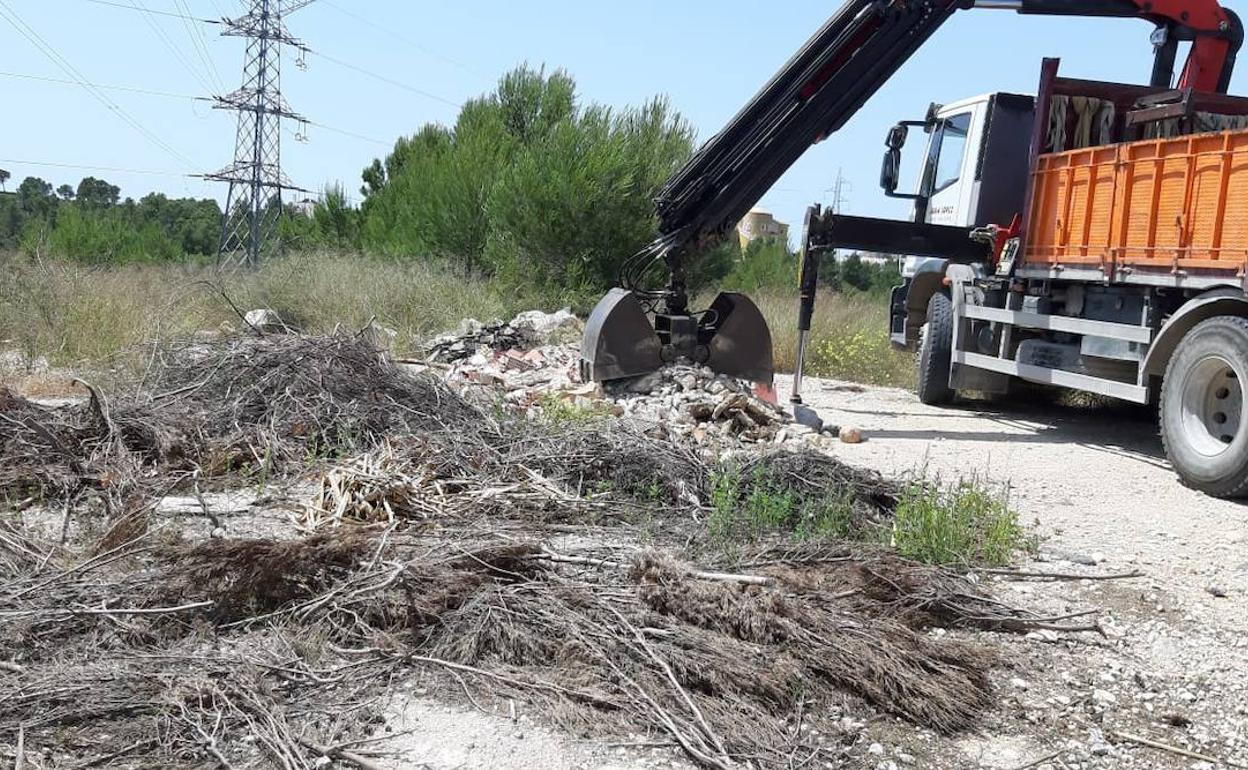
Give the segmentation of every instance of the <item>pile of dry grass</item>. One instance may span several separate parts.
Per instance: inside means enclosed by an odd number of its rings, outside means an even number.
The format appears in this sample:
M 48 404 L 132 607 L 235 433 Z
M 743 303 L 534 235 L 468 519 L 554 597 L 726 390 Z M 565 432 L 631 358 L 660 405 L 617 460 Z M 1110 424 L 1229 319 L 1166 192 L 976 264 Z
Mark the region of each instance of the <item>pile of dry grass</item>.
M 775 554 L 747 574 L 705 572 L 662 552 L 602 549 L 594 556 L 560 554 L 511 532 L 374 528 L 332 532 L 295 541 L 225 540 L 191 544 L 154 542 L 150 536 L 45 574 L 22 558 L 0 601 L 4 648 L 16 652 L 0 703 L 0 741 L 13 742 L 19 725 L 30 740 L 80 761 L 119 751 L 141 766 L 216 757 L 223 764 L 304 766 L 319 747 L 357 738 L 375 716 L 385 683 L 404 672 L 422 672 L 441 693 L 466 693 L 478 706 L 524 698 L 570 729 L 598 734 L 646 733 L 671 739 L 703 766 L 725 768 L 747 760 L 760 767 L 784 767 L 793 755 L 837 759 L 838 715 L 866 704 L 939 731 L 969 728 L 993 700 L 986 674 L 995 656 L 981 645 L 928 636 L 923 631 L 937 614 L 955 613 L 961 624 L 1018 630 L 1052 623 L 993 602 L 994 619 L 975 617 L 992 600 L 962 577 L 871 555 L 832 562 L 812 552 Z M 333 720 L 328 713 L 346 711 L 352 720 Z
M 786 736 L 785 721 L 802 710 L 815 715 L 852 693 L 883 709 L 939 730 L 967 727 L 990 700 L 985 671 L 992 657 L 979 648 L 932 640 L 898 620 L 868 619 L 852 602 L 803 593 L 783 577 L 710 575 L 655 552 L 618 562 L 559 556 L 534 543 L 484 537 L 476 542 L 371 530 L 291 541 L 235 540 L 156 547 L 135 543 L 46 577 L 31 573 L 8 585 L 0 604 L 6 648 L 21 651 L 0 710 L 0 741 L 21 724 L 29 739 L 85 754 L 131 749 L 131 757 L 159 764 L 205 746 L 198 727 L 217 723 L 213 746 L 233 763 L 246 763 L 255 747 L 242 740 L 256 714 L 249 701 L 287 713 L 296 703 L 338 698 L 345 682 L 385 676 L 412 666 L 471 682 L 478 698 L 519 696 L 534 700 L 579 729 L 605 733 L 628 730 L 667 734 L 701 763 L 720 768 L 748 756 L 767 766 L 780 764 L 794 746 L 820 751 L 811 735 Z M 271 730 L 269 753 L 299 751 L 298 733 Z M 821 732 L 835 734 L 834 720 L 810 716 Z M 79 656 L 95 661 L 85 673 L 65 663 Z M 364 711 L 373 700 L 350 688 Z M 153 662 L 147 673 L 134 666 L 138 658 Z
M 757 488 L 764 488 L 770 492 L 791 494 L 798 504 L 825 502 L 834 494 L 846 495 L 860 521 L 876 523 L 890 519 L 901 497 L 902 485 L 895 480 L 885 478 L 876 471 L 851 466 L 828 454 L 809 450 L 778 450 L 749 458 L 739 469 L 741 497 L 747 497 Z
M 80 502 L 85 497 L 102 492 L 109 517 L 143 508 L 143 503 L 193 479 L 272 478 L 306 471 L 310 462 L 373 449 L 392 436 L 479 431 L 491 427 L 491 420 L 431 376 L 408 376 L 376 349 L 367 335 L 342 334 L 325 337 L 243 335 L 165 344 L 153 349 L 145 379 L 108 397 L 90 386 L 90 401 L 72 407 L 46 408 L 0 389 L 0 495 L 19 500 Z

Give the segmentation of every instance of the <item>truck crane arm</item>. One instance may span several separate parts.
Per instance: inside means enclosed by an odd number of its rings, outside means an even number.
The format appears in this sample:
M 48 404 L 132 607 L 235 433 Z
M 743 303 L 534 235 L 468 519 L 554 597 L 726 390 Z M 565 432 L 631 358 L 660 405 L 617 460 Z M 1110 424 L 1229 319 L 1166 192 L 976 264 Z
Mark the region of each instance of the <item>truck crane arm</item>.
M 656 200 L 660 236 L 622 265 L 619 288 L 608 294 L 591 315 L 582 347 L 582 374 L 598 381 L 636 375 L 657 369 L 663 362 L 686 357 L 728 374 L 766 381 L 771 380 L 770 337 L 758 309 L 742 295 L 721 294 L 710 311 L 694 316 L 687 307 L 686 260 L 689 254 L 724 237 L 809 147 L 840 129 L 924 42 L 958 10 L 979 7 L 1013 10 L 1022 14 L 1142 18 L 1157 25 L 1152 38 L 1156 55 L 1150 84 L 1169 87 L 1179 41 L 1193 42 L 1178 85 L 1198 90 L 1226 92 L 1243 28 L 1235 14 L 1210 0 L 848 0 L 721 131 L 713 137 L 663 186 Z M 663 266 L 669 279 L 662 289 L 646 285 Z M 644 309 L 655 313 L 651 330 Z

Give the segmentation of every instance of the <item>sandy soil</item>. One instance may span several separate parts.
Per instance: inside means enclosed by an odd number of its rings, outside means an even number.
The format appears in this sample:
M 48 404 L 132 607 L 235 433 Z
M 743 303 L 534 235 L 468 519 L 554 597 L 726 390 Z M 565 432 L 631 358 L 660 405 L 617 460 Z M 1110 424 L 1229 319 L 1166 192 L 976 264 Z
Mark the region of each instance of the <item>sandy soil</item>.
M 994 588 L 1005 598 L 1056 615 L 1087 609 L 1100 609 L 1107 636 L 1035 634 L 1025 637 L 1000 634 L 989 640 L 1003 652 L 994 678 L 1001 700 L 976 735 L 938 736 L 888 718 L 868 715 L 852 751 L 848 766 L 886 770 L 908 767 L 1067 770 L 1074 768 L 1214 768 L 1202 758 L 1145 747 L 1122 734 L 1137 736 L 1224 761 L 1248 763 L 1248 506 L 1210 499 L 1181 486 L 1164 461 L 1154 422 L 1146 411 L 1125 408 L 1075 409 L 1036 405 L 970 404 L 951 409 L 925 408 L 908 392 L 809 380 L 806 399 L 831 423 L 862 428 L 868 440 L 861 445 L 831 444 L 831 450 L 846 461 L 892 474 L 924 473 L 950 480 L 970 476 L 1011 486 L 1012 505 L 1046 537 L 1034 568 L 1088 575 L 1141 570 L 1144 578 L 1110 581 L 1002 582 Z M 689 766 L 671 752 L 591 744 L 529 724 L 528 717 L 438 705 L 415 693 L 396 699 L 387 728 L 397 735 L 378 747 L 398 753 L 381 762 L 387 767 L 468 768 L 648 768 Z

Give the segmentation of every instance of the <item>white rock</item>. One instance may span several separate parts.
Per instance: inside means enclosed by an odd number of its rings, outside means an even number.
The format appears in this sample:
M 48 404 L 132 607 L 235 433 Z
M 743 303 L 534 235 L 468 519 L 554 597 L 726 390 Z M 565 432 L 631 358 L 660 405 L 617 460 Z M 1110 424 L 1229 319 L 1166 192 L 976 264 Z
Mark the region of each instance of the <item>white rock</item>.
M 868 749 L 868 753 L 872 755 L 884 755 L 884 749 L 883 745 L 877 742 L 870 745 Z
M 264 333 L 278 333 L 286 331 L 287 327 L 275 311 L 266 308 L 264 309 L 254 309 L 247 312 L 244 317 L 247 324 L 252 328 Z

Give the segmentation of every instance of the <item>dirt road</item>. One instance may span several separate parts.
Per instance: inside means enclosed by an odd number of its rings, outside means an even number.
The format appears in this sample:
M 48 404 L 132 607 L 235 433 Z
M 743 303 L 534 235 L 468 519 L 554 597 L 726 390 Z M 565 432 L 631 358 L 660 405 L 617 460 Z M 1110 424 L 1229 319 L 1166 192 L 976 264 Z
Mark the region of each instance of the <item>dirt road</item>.
M 1145 572 L 1141 579 L 1102 582 L 1014 583 L 1006 589 L 1056 615 L 1088 608 L 1105 609 L 1108 639 L 1013 640 L 1007 643 L 1015 655 L 1000 680 L 1007 699 L 983 737 L 953 743 L 963 756 L 939 750 L 930 754 L 933 767 L 1017 768 L 1070 744 L 1086 767 L 1202 768 L 1201 759 L 1135 746 L 1115 734 L 1123 732 L 1248 765 L 1248 505 L 1209 498 L 1181 486 L 1165 462 L 1154 419 L 1145 411 L 1122 407 L 1079 409 L 1048 406 L 970 404 L 948 410 L 925 407 L 911 393 L 813 380 L 806 387 L 806 400 L 830 423 L 861 428 L 869 440 L 859 445 L 837 445 L 834 451 L 846 461 L 896 474 L 923 472 L 950 480 L 971 476 L 1011 485 L 1012 506 L 1047 537 L 1039 555 L 1044 569 L 1090 573 Z M 778 384 L 781 395 L 790 392 L 787 379 Z

